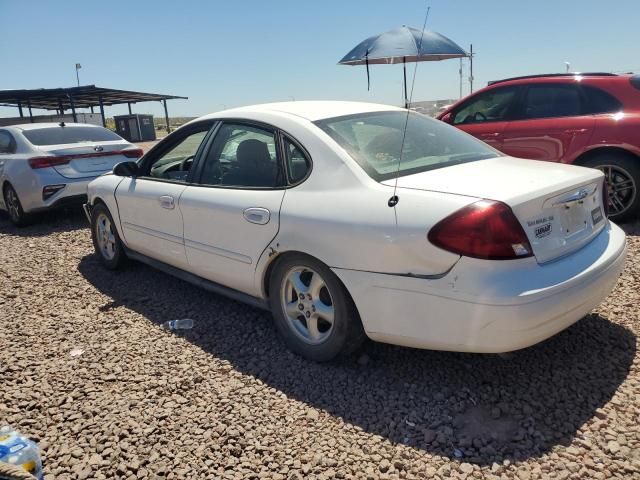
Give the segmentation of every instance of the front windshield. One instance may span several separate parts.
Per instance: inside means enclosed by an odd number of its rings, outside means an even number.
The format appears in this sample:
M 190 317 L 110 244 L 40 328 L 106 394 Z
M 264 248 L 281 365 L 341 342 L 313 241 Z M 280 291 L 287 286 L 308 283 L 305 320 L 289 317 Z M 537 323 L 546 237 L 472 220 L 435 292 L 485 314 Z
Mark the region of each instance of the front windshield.
M 403 176 L 462 163 L 475 161 L 499 156 L 498 152 L 482 142 L 442 122 L 411 112 L 408 117 L 405 111 L 367 113 L 327 119 L 315 122 L 318 126 L 333 138 L 375 181 L 382 181 L 394 178 L 397 174 Z M 406 132 L 403 148 L 403 134 L 406 123 Z

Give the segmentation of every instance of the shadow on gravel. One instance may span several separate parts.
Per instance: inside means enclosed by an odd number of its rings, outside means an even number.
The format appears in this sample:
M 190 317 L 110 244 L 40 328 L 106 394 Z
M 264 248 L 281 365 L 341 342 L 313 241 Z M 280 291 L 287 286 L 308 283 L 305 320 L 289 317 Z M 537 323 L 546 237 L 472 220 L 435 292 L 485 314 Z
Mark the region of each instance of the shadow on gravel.
M 289 353 L 276 334 L 269 314 L 212 294 L 139 264 L 132 264 L 125 270 L 117 273 L 105 271 L 93 256 L 87 256 L 80 262 L 79 271 L 88 281 L 113 300 L 101 308 L 103 312 L 121 305 L 139 313 L 157 325 L 171 319 L 190 317 L 196 321 L 194 329 L 179 334 L 213 356 L 228 361 L 239 371 L 257 378 L 291 397 L 321 409 L 369 433 L 457 460 L 486 464 L 506 458 L 520 460 L 541 455 L 557 444 L 569 444 L 583 423 L 603 413 L 595 411 L 607 402 L 627 376 L 636 350 L 636 340 L 632 332 L 595 314 L 588 316 L 566 331 L 543 343 L 504 358 L 494 355 L 480 355 L 416 350 L 369 342 L 361 355 L 326 364 L 314 364 Z
M 0 234 L 5 235 L 21 237 L 40 237 L 59 232 L 73 231 L 89 227 L 88 222 L 80 206 L 73 208 L 68 208 L 43 212 L 33 215 L 32 222 L 28 226 L 20 228 L 14 226 L 11 222 L 8 215 L 5 211 L 0 211 Z

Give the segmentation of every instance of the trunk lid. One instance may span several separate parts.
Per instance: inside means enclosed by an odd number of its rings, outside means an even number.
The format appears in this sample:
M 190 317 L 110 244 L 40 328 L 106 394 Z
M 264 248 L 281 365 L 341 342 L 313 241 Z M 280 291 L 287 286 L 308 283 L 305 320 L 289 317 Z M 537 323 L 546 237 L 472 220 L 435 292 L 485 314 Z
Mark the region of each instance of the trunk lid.
M 61 157 L 69 156 L 70 160 L 68 164 L 58 165 L 53 167 L 59 174 L 67 178 L 79 178 L 94 177 L 106 172 L 111 171 L 116 164 L 125 161 L 129 161 L 133 159 L 121 153 L 124 149 L 135 149 L 135 146 L 125 141 L 114 141 L 110 142 L 102 142 L 98 143 L 92 142 L 58 145 L 38 146 L 41 151 Z
M 547 262 L 576 251 L 590 241 L 603 229 L 607 222 L 602 202 L 603 174 L 598 170 L 561 164 L 519 159 L 504 156 L 443 168 L 398 178 L 398 187 L 434 191 L 500 201 L 510 206 L 527 235 L 538 263 Z M 393 178 L 382 183 L 393 186 Z

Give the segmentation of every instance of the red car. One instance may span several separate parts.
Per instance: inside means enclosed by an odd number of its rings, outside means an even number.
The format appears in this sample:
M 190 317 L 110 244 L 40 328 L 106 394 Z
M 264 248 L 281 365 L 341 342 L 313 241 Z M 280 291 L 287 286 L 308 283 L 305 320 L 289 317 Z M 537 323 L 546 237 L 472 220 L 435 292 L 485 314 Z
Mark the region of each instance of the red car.
M 439 119 L 470 133 L 506 154 L 517 157 L 573 164 L 597 168 L 604 172 L 607 180 L 609 200 L 609 217 L 617 221 L 623 221 L 637 216 L 640 211 L 640 107 L 640 75 L 600 73 L 555 74 L 520 77 L 491 82 L 487 87 L 459 101 L 438 115 Z

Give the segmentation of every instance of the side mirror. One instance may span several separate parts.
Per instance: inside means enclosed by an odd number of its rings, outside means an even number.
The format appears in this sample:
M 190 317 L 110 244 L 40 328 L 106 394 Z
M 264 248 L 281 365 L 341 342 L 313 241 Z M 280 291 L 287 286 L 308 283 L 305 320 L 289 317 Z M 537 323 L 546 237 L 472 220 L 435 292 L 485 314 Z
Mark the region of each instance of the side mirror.
M 134 177 L 138 176 L 139 172 L 139 168 L 137 163 L 133 161 L 126 161 L 118 163 L 114 166 L 113 171 L 114 175 L 125 177 Z
M 449 112 L 440 119 L 442 121 L 451 125 L 453 117 L 451 112 Z

